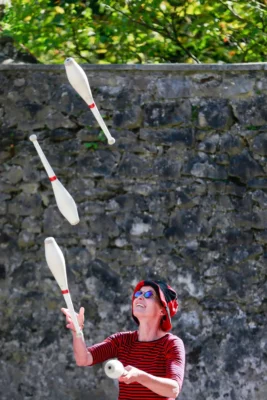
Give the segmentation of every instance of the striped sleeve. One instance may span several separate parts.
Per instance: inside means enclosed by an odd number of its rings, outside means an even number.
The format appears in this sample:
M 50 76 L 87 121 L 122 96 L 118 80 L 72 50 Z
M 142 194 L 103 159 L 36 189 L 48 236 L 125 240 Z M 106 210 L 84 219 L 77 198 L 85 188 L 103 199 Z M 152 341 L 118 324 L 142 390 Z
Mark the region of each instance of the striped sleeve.
M 185 350 L 183 342 L 180 338 L 176 337 L 169 341 L 167 348 L 166 357 L 166 377 L 174 380 L 178 382 L 180 390 L 181 391 L 182 386 L 184 377 L 185 363 Z
M 118 350 L 123 334 L 119 333 L 117 333 L 112 335 L 107 338 L 102 342 L 89 347 L 87 349 L 91 354 L 93 358 L 93 363 L 90 365 L 94 365 L 98 363 L 101 363 L 109 359 L 114 358 L 118 356 Z

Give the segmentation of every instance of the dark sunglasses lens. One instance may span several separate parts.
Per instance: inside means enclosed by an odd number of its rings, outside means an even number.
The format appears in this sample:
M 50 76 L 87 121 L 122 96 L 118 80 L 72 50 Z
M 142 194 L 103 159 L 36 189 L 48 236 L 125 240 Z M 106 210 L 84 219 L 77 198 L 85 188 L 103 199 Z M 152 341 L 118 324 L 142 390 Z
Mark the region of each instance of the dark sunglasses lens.
M 142 294 L 142 292 L 140 291 L 138 291 L 134 293 L 134 297 L 137 298 L 141 296 Z
M 152 291 L 148 291 L 144 293 L 144 297 L 147 298 L 149 298 L 153 296 L 153 292 Z

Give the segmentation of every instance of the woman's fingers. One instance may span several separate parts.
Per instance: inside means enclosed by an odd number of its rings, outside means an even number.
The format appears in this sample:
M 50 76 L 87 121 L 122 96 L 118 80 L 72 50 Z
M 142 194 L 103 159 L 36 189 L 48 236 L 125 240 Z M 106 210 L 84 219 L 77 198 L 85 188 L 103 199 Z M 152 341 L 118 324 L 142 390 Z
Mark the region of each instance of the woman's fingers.
M 84 307 L 81 307 L 79 311 L 79 315 L 84 318 L 84 314 L 85 310 Z
M 85 310 L 84 307 L 81 307 L 79 311 L 79 316 L 82 323 L 84 322 L 84 314 Z
M 64 308 L 61 308 L 61 310 L 64 314 L 66 317 L 67 320 L 69 318 L 71 321 L 71 316 L 68 309 Z
M 85 311 L 84 307 L 81 307 L 79 311 L 79 314 L 77 315 L 79 323 L 79 324 L 82 328 L 84 324 L 84 311 Z
M 64 308 L 61 308 L 61 310 L 66 317 L 66 321 L 67 323 L 66 328 L 71 329 L 73 329 L 73 325 L 71 317 L 69 313 L 68 309 Z
M 79 311 L 79 314 L 75 313 L 78 315 L 76 316 L 79 316 L 84 319 L 84 311 L 85 311 L 84 307 L 81 307 Z M 66 316 L 70 316 L 69 310 L 66 308 L 61 308 L 61 310 Z
M 70 315 L 68 309 L 66 308 L 61 308 L 61 310 L 65 316 L 69 316 Z
M 66 316 L 66 320 L 67 324 L 66 326 L 69 330 L 70 329 L 74 330 L 74 325 L 70 314 L 68 309 L 66 308 L 61 308 L 62 313 Z M 83 329 L 84 321 L 84 314 L 85 310 L 84 307 L 81 307 L 79 311 L 79 314 L 76 314 L 78 319 L 79 324 Z

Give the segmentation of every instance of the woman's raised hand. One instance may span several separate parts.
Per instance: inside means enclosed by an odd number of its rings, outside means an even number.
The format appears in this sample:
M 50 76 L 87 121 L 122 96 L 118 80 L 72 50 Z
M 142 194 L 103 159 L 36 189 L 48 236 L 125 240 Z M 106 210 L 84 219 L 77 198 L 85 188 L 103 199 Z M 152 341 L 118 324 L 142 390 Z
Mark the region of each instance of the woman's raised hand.
M 61 308 L 61 310 L 66 317 L 66 321 L 67 323 L 66 328 L 70 329 L 75 332 L 75 328 L 73 323 L 68 309 L 66 308 Z M 78 322 L 81 329 L 83 329 L 84 325 L 84 311 L 85 311 L 84 307 L 81 307 L 79 311 L 79 314 L 75 314 L 77 315 Z

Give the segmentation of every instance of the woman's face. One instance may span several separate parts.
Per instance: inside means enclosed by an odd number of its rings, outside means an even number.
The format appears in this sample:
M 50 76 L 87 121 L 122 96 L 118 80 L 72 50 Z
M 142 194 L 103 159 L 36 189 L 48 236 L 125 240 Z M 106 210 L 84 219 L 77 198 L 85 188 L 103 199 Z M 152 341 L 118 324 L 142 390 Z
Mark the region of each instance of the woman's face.
M 137 293 L 140 295 L 134 299 L 133 304 L 133 313 L 136 318 L 141 322 L 142 320 L 153 319 L 161 319 L 164 314 L 163 310 L 165 310 L 161 304 L 155 289 L 150 286 L 143 286 Z M 146 296 L 149 296 L 152 292 L 152 296 L 146 298 Z

